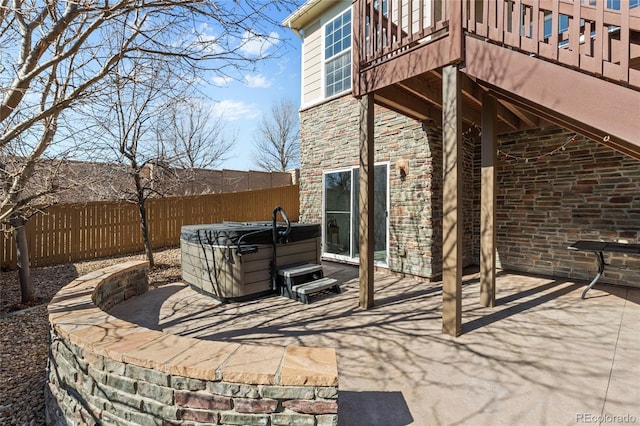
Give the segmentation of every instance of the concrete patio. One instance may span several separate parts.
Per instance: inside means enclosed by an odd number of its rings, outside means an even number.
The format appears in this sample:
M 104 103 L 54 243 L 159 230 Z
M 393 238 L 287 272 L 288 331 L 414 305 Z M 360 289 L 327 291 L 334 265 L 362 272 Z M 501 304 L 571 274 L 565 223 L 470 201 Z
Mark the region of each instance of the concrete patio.
M 579 299 L 586 282 L 500 271 L 497 280 L 497 307 L 485 308 L 479 305 L 478 273 L 469 273 L 463 277 L 463 335 L 455 339 L 441 333 L 441 286 L 377 273 L 375 281 L 376 306 L 369 311 L 358 308 L 357 268 L 325 262 L 325 274 L 344 281 L 342 294 L 324 296 L 307 305 L 276 296 L 241 303 L 221 304 L 179 283 L 164 286 L 120 304 L 110 310 L 111 314 L 146 327 L 170 333 L 219 341 L 276 345 L 294 345 L 337 348 L 340 377 L 339 425 L 512 425 L 627 424 L 640 422 L 640 288 L 597 285 L 584 300 Z

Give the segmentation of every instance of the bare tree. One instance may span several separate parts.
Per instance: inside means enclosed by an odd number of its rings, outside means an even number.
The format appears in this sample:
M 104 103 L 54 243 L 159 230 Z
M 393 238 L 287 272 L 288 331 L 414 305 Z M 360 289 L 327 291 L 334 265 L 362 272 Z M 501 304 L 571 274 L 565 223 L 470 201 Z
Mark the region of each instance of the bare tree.
M 176 158 L 174 166 L 185 170 L 202 169 L 211 169 L 216 167 L 227 158 L 228 153 L 237 140 L 237 135 L 227 135 L 224 120 L 219 116 L 214 115 L 210 105 L 199 99 L 190 98 L 172 105 L 170 114 L 168 118 L 169 129 L 167 135 L 160 135 L 161 140 L 170 148 Z
M 268 171 L 284 171 L 299 166 L 299 126 L 298 113 L 292 102 L 286 99 L 282 99 L 271 107 L 271 115 L 263 117 L 258 126 L 254 139 L 256 146 L 255 163 L 261 168 Z
M 135 204 L 139 214 L 141 235 L 149 265 L 154 266 L 152 240 L 147 214 L 147 202 L 149 198 L 171 195 L 177 187 L 182 188 L 194 178 L 193 169 L 214 166 L 221 161 L 232 146 L 232 139 L 225 139 L 223 122 L 213 118 L 209 108 L 199 100 L 183 97 L 188 90 L 173 73 L 170 62 L 144 59 L 126 62 L 125 69 L 112 75 L 112 91 L 95 104 L 90 114 L 97 122 L 101 130 L 98 144 L 92 145 L 99 152 L 107 152 L 111 148 L 113 153 L 103 160 L 113 163 L 114 172 L 130 176 L 130 186 L 117 185 L 113 187 L 110 198 L 120 198 Z
M 113 196 L 134 203 L 138 209 L 141 234 L 146 256 L 150 266 L 155 266 L 147 216 L 147 200 L 154 195 L 162 195 L 162 189 L 168 187 L 159 182 L 166 179 L 171 172 L 170 164 L 174 160 L 157 138 L 157 134 L 162 134 L 169 126 L 165 120 L 175 96 L 171 90 L 173 78 L 170 69 L 164 61 L 142 58 L 122 62 L 110 78 L 112 90 L 93 106 L 91 114 L 97 121 L 101 131 L 100 141 L 103 145 L 97 152 L 113 149 L 113 156 L 104 160 L 113 159 L 113 168 L 130 177 L 132 185 L 115 190 Z
M 202 169 L 213 169 L 217 167 L 227 158 L 230 151 L 237 141 L 237 132 L 229 133 L 226 128 L 225 122 L 221 116 L 213 113 L 213 105 L 200 99 L 188 98 L 181 102 L 177 102 L 172 105 L 168 121 L 169 126 L 166 132 L 159 134 L 159 139 L 163 145 L 169 148 L 175 159 L 172 163 L 175 178 L 180 182 L 173 187 L 176 195 L 196 194 L 208 192 L 207 183 L 200 180 Z
M 34 0 L 0 0 L 0 158 L 4 164 L 12 162 L 11 168 L 3 168 L 0 177 L 0 222 L 7 224 L 17 217 L 24 217 L 29 208 L 43 201 L 43 197 L 56 190 L 52 187 L 27 191 L 36 169 L 47 151 L 55 158 L 51 148 L 59 134 L 59 122 L 71 119 L 76 109 L 110 88 L 106 79 L 129 57 L 168 57 L 186 75 L 208 70 L 220 76 L 232 76 L 236 70 L 250 68 L 257 61 L 265 58 L 267 49 L 278 41 L 274 28 L 278 24 L 270 13 L 273 8 L 294 9 L 296 0 L 217 1 L 195 0 L 159 0 L 155 1 L 131 0 L 82 2 L 64 1 L 45 2 Z M 18 266 L 26 269 L 26 263 Z

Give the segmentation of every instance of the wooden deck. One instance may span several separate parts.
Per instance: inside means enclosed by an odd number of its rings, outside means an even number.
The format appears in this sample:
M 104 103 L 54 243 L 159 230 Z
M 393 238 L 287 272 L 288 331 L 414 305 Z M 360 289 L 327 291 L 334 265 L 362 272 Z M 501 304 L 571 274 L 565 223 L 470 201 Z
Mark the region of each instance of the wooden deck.
M 620 10 L 608 9 L 606 0 L 459 0 L 353 0 L 353 95 L 360 98 L 360 307 L 373 307 L 373 237 L 368 227 L 374 201 L 372 188 L 375 146 L 374 103 L 442 129 L 443 199 L 442 227 L 443 231 L 443 332 L 456 336 L 462 332 L 461 308 L 463 191 L 463 134 L 480 129 L 474 136 L 482 151 L 480 303 L 490 308 L 495 305 L 496 254 L 495 214 L 497 205 L 496 158 L 498 134 L 555 124 L 578 133 L 640 161 L 638 127 L 640 96 L 640 7 L 631 8 L 630 2 L 620 2 Z
M 557 0 L 444 1 L 434 0 L 355 0 L 354 5 L 354 54 L 353 93 L 357 97 L 372 93 L 376 103 L 419 120 L 431 120 L 438 124 L 442 121 L 442 66 L 457 64 L 461 73 L 463 122 L 468 126 L 481 123 L 482 95 L 488 92 L 497 97 L 497 134 L 554 123 L 575 131 L 633 157 L 640 158 L 640 143 L 637 138 L 637 113 L 620 114 L 619 111 L 636 111 L 640 100 L 640 7 L 631 8 L 624 1 L 620 10 L 607 9 L 605 0 L 583 4 L 579 1 Z

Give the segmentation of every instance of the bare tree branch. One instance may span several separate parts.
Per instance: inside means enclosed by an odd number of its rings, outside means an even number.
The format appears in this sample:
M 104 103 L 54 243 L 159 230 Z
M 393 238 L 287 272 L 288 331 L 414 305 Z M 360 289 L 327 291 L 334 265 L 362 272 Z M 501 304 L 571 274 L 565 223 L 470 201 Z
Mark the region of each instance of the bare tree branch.
M 24 151 L 25 159 L 42 156 L 55 139 L 36 134 L 47 126 L 38 124 L 59 116 L 110 89 L 106 79 L 120 63 L 124 63 L 134 57 L 163 57 L 173 62 L 175 67 L 187 72 L 206 69 L 221 75 L 230 75 L 229 69 L 251 69 L 256 62 L 272 54 L 263 49 L 257 53 L 249 50 L 248 46 L 255 42 L 267 47 L 274 46 L 279 41 L 272 31 L 278 24 L 268 13 L 273 8 L 293 9 L 300 1 L 278 0 L 220 2 L 185 0 L 130 1 L 79 3 L 2 0 L 0 16 L 0 45 L 4 46 L 0 58 L 0 145 L 0 156 Z M 26 147 L 16 147 L 21 141 L 48 140 L 46 148 L 27 153 Z M 1 217 L 6 219 L 19 204 L 12 198 L 2 203 Z M 33 94 L 42 96 L 39 102 L 34 102 Z M 27 175 L 31 167 L 21 167 Z
M 216 167 L 227 158 L 228 153 L 235 143 L 237 138 L 235 135 L 228 135 L 225 128 L 225 123 L 222 118 L 213 114 L 210 106 L 199 99 L 186 99 L 185 101 L 174 105 L 168 118 L 169 126 L 167 134 L 159 135 L 159 139 L 165 142 L 171 150 L 174 159 L 172 163 L 175 167 L 183 169 L 211 169 Z
M 223 75 L 233 74 L 235 70 L 251 70 L 256 62 L 275 54 L 278 40 L 272 31 L 280 24 L 269 12 L 274 9 L 294 10 L 301 0 L 243 0 L 225 1 L 203 0 L 99 0 L 87 2 L 34 0 L 0 0 L 0 180 L 0 222 L 6 222 L 12 217 L 25 217 L 25 211 L 33 209 L 57 189 L 55 185 L 31 190 L 36 175 L 53 163 L 44 162 L 46 154 L 51 159 L 62 158 L 72 147 L 63 145 L 77 139 L 76 149 L 82 149 L 88 142 L 80 139 L 88 130 L 84 120 L 75 120 L 82 109 L 114 90 L 112 84 L 118 74 L 121 82 L 131 78 L 132 62 L 162 60 L 183 76 L 194 76 L 202 72 Z M 130 133 L 116 140 L 114 147 L 137 171 L 144 167 L 123 154 L 136 150 L 135 141 L 145 139 L 151 132 L 142 129 L 153 121 L 140 115 L 137 119 L 141 126 L 130 128 Z M 255 52 L 248 48 L 256 41 L 269 48 Z M 55 182 L 56 167 L 50 167 L 47 182 Z M 140 164 L 168 165 L 164 159 Z M 161 146 L 159 151 L 165 156 L 169 151 Z M 61 135 L 60 122 L 67 123 Z M 165 91 L 174 84 L 165 82 Z M 126 118 L 120 114 L 121 124 Z
M 271 115 L 263 117 L 258 126 L 254 139 L 256 145 L 255 161 L 259 168 L 269 171 L 286 171 L 299 165 L 299 131 L 298 114 L 292 102 L 286 99 L 282 99 L 271 107 Z

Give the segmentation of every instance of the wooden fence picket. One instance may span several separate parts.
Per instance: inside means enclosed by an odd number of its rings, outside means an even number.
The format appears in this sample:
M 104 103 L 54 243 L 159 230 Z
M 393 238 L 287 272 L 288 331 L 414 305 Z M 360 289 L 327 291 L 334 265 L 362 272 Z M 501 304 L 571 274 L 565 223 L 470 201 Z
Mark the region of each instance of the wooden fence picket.
M 32 217 L 26 225 L 31 267 L 41 267 L 96 258 L 139 252 L 143 251 L 137 208 L 134 204 L 121 201 L 91 202 L 83 204 L 60 204 L 47 207 Z M 299 221 L 299 185 L 287 186 L 240 192 L 191 196 L 158 198 L 149 200 L 147 207 L 151 239 L 154 249 L 179 245 L 180 231 L 182 225 L 228 221 L 260 221 L 271 220 L 272 209 L 277 205 L 283 206 L 291 221 Z M 15 240 L 11 232 L 1 231 L 0 269 L 4 270 L 16 268 Z

